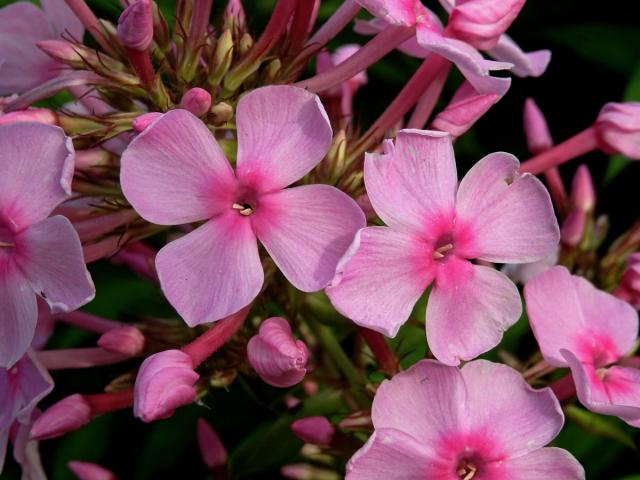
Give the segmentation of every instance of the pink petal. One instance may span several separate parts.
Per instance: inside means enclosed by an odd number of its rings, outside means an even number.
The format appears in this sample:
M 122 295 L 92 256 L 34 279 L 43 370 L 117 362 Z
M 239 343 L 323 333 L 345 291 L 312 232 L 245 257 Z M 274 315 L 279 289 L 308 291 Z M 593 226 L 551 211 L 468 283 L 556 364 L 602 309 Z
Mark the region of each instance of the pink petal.
M 455 246 L 467 258 L 480 258 L 487 261 L 505 263 L 525 263 L 542 259 L 555 250 L 559 241 L 559 229 L 549 195 L 542 183 L 534 176 L 527 174 L 522 175 L 518 173 L 519 162 L 513 155 L 500 152 L 485 156 L 469 171 L 460 184 L 456 204 L 458 229 L 465 232 L 466 240 Z
M 433 278 L 434 274 L 430 249 L 420 238 L 410 233 L 398 232 L 386 227 L 368 227 L 359 231 L 348 251 L 338 265 L 335 277 L 326 292 L 335 308 L 358 324 L 392 337 L 396 335 L 401 325 L 406 322 L 415 304 Z M 393 294 L 381 294 L 381 292 L 393 292 Z
M 527 282 L 524 291 L 529 319 L 533 331 L 545 360 L 555 366 L 567 366 L 567 362 L 561 352 L 562 348 L 569 350 L 580 359 L 601 365 L 614 361 L 631 349 L 638 334 L 638 317 L 634 309 L 624 301 L 597 289 L 582 277 L 572 276 L 565 267 L 556 266 L 540 274 Z
M 16 238 L 17 263 L 35 292 L 44 298 L 54 312 L 74 310 L 94 299 L 95 289 L 93 283 L 84 263 L 81 244 L 76 233 L 68 219 L 62 216 L 55 216 L 29 227 L 21 232 Z
M 517 458 L 510 458 L 502 462 L 499 468 L 503 475 L 510 480 L 538 480 L 542 479 L 565 480 L 585 480 L 585 474 L 584 469 L 580 464 L 568 451 L 558 448 L 548 447 L 539 449 L 528 454 Z
M 383 154 L 366 154 L 364 170 L 366 188 L 370 200 L 375 210 L 383 221 L 390 226 L 426 235 L 435 239 L 441 234 L 441 230 L 451 228 L 454 212 L 455 193 L 457 186 L 457 176 L 451 138 L 447 133 L 431 131 L 413 130 L 401 130 L 396 135 L 395 146 L 389 142 L 390 151 Z
M 596 370 L 592 364 L 581 362 L 571 351 L 562 349 L 561 352 L 571 369 L 575 384 L 578 397 L 581 403 L 590 410 L 601 414 L 618 416 L 627 422 L 637 427 L 640 422 L 640 370 L 631 368 L 613 367 L 608 369 Z
M 522 309 L 520 296 L 516 287 L 505 275 L 491 268 L 477 265 L 473 265 L 469 273 L 458 282 L 448 278 L 447 285 L 442 285 L 440 281 L 440 273 L 427 303 L 426 328 L 428 345 L 436 358 L 447 365 L 458 365 L 461 360 L 470 360 L 496 346 L 500 341 L 504 331 L 515 323 L 521 315 Z
M 236 312 L 251 302 L 257 295 L 263 283 L 264 275 L 258 252 L 257 242 L 248 219 L 231 210 L 211 220 L 185 236 L 170 243 L 160 250 L 156 258 L 156 264 L 162 289 L 171 304 L 191 327 L 204 323 L 218 320 Z
M 500 444 L 500 450 L 508 457 L 517 457 L 534 451 L 542 447 L 555 438 L 562 428 L 564 419 L 560 405 L 550 388 L 536 390 L 529 386 L 519 372 L 508 366 L 483 360 L 477 360 L 462 366 L 462 375 L 467 388 L 467 409 L 464 424 L 472 431 L 481 432 L 489 438 L 497 439 Z
M 10 263 L 0 264 L 0 312 L 2 312 L 0 327 L 2 331 L 0 338 L 0 367 L 9 368 L 17 362 L 25 353 L 29 347 L 34 335 L 37 319 L 37 309 L 36 298 L 26 279 L 14 264 Z
M 509 63 L 486 60 L 477 50 L 465 42 L 452 38 L 445 37 L 439 32 L 420 23 L 417 28 L 417 36 L 418 42 L 422 47 L 439 55 L 456 64 L 465 77 L 480 94 L 491 93 L 503 96 L 510 86 L 510 78 L 490 77 L 490 71 L 510 69 L 513 65 Z
M 259 197 L 257 210 L 250 218 L 256 235 L 287 279 L 297 288 L 306 292 L 319 290 L 325 287 L 333 277 L 338 262 L 351 243 L 356 232 L 366 224 L 365 216 L 354 200 L 336 188 L 326 185 L 307 185 L 276 192 Z
M 74 164 L 74 149 L 70 138 L 58 127 L 32 123 L 20 123 L 0 126 L 0 205 L 0 222 L 10 223 L 15 232 L 47 217 L 57 205 L 69 196 Z
M 375 18 L 371 20 L 367 21 L 359 19 L 355 19 L 354 26 L 354 31 L 359 34 L 364 35 L 374 35 L 384 30 L 391 25 L 381 18 Z M 408 40 L 399 45 L 396 49 L 405 54 L 418 58 L 424 58 L 429 55 L 430 52 L 419 45 L 415 36 L 413 36 Z
M 427 10 L 421 4 L 419 0 L 356 0 L 356 2 L 374 16 L 382 19 L 386 22 L 393 25 L 401 25 L 410 26 L 416 23 L 416 16 L 420 10 Z
M 520 77 L 539 77 L 545 72 L 551 59 L 551 52 L 548 50 L 541 50 L 528 53 L 523 52 L 517 44 L 507 35 L 503 33 L 500 37 L 497 44 L 488 51 L 489 55 L 498 61 L 511 63 L 515 66 L 511 70 L 512 73 Z
M 236 186 L 234 174 L 223 152 L 212 134 L 200 120 L 185 110 L 172 110 L 157 120 L 133 140 L 123 154 L 121 161 L 121 181 L 123 193 L 142 217 L 151 222 L 164 225 L 178 225 L 210 218 L 231 207 Z
M 24 92 L 55 76 L 58 72 L 60 65 L 49 57 L 36 46 L 36 42 L 54 38 L 54 32 L 43 11 L 31 3 L 27 2 L 18 2 L 0 9 L 0 95 Z
M 317 95 L 300 88 L 281 85 L 258 88 L 240 99 L 236 111 L 236 122 L 238 134 L 237 174 L 242 183 L 263 192 L 281 189 L 300 179 L 316 166 L 329 150 L 332 140 L 332 132 L 327 115 Z
M 458 96 L 458 92 L 444 110 L 437 115 L 431 124 L 432 128 L 446 132 L 455 137 L 459 137 L 471 128 L 475 122 L 479 120 L 500 98 L 497 94 L 476 94 L 466 81 L 457 91 L 463 90 L 465 93 L 471 90 L 471 94 Z
M 438 460 L 433 457 L 427 445 L 421 443 L 406 433 L 393 429 L 377 429 L 362 448 L 356 452 L 347 465 L 346 480 L 414 480 L 424 478 L 431 480 L 449 480 L 449 476 L 432 475 L 431 471 L 434 464 Z
M 40 3 L 49 20 L 52 24 L 56 33 L 56 37 L 60 37 L 64 35 L 64 39 L 69 37 L 82 43 L 84 32 L 84 27 L 82 23 L 79 19 L 68 6 L 64 0 L 40 0 Z
M 424 360 L 381 384 L 376 393 L 372 408 L 372 419 L 376 429 L 396 429 L 408 434 L 423 446 L 436 445 L 444 437 L 460 429 L 465 414 L 464 409 L 468 402 L 463 376 L 458 369 L 445 366 L 433 360 Z

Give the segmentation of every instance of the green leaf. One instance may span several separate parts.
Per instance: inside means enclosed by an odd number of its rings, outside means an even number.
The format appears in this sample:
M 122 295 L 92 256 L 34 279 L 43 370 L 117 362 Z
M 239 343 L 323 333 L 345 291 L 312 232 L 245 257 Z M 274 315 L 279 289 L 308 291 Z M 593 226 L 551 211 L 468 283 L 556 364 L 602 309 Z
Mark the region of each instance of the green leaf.
M 612 439 L 617 441 L 637 452 L 638 450 L 632 437 L 628 434 L 617 424 L 602 416 L 586 410 L 574 405 L 568 405 L 564 410 L 567 418 L 585 430 L 595 435 Z

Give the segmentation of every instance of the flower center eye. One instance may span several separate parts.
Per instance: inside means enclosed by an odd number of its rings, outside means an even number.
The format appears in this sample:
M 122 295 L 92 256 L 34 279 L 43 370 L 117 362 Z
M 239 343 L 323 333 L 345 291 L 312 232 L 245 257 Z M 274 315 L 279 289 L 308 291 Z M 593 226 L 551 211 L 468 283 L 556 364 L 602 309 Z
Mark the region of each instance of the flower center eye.
M 14 239 L 14 235 L 12 231 L 8 228 L 2 225 L 0 220 L 0 249 L 5 248 L 11 248 L 15 247 Z
M 457 476 L 462 480 L 471 480 L 475 477 L 478 470 L 474 464 L 467 460 L 462 460 L 458 466 L 456 470 Z
M 232 206 L 233 209 L 238 211 L 241 215 L 246 216 L 247 216 L 251 215 L 254 211 L 253 207 L 250 204 L 246 203 L 234 203 Z
M 454 249 L 453 236 L 448 234 L 449 235 L 444 235 L 437 240 L 434 245 L 433 258 L 437 260 L 443 259 L 447 253 Z

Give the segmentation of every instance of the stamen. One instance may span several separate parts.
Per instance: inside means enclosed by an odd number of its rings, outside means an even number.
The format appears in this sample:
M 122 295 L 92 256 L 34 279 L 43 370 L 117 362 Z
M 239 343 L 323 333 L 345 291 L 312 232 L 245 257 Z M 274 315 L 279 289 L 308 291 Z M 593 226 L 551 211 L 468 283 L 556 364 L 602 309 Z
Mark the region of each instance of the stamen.
M 452 243 L 448 243 L 436 249 L 433 254 L 433 258 L 437 260 L 444 258 L 444 253 L 453 249 L 454 247 Z
M 457 474 L 458 474 L 461 480 L 472 480 L 477 472 L 477 467 L 471 463 L 465 461 L 462 466 L 457 470 Z
M 0 241 L 0 248 L 11 248 L 15 247 L 15 244 Z
M 248 216 L 252 214 L 253 210 L 251 206 L 247 204 L 243 204 L 235 203 L 232 206 L 233 209 L 238 210 L 240 214 L 244 216 Z

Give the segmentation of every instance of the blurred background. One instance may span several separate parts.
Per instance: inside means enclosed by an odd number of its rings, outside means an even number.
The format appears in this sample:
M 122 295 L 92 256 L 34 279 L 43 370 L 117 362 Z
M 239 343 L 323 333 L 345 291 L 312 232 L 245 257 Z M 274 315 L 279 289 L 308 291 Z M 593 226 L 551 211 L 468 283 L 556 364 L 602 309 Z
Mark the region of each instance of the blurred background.
M 640 2 L 632 0 L 530 0 L 508 33 L 526 50 L 549 49 L 554 53 L 548 70 L 542 78 L 514 79 L 511 90 L 475 127 L 455 144 L 460 173 L 489 152 L 508 151 L 523 160 L 529 157 L 522 129 L 522 110 L 525 99 L 532 96 L 546 115 L 554 139 L 559 142 L 590 125 L 606 101 L 640 100 Z M 230 452 L 230 464 L 234 478 L 251 479 L 279 478 L 278 469 L 284 464 L 296 462 L 301 443 L 289 432 L 290 414 L 282 412 L 282 393 L 267 387 L 258 380 L 240 375 L 229 389 L 218 389 L 200 400 L 202 404 L 179 409 L 171 419 L 148 424 L 133 419 L 130 410 L 102 416 L 84 428 L 60 439 L 41 442 L 40 449 L 50 479 L 63 480 L 72 478 L 65 465 L 68 460 L 94 461 L 115 471 L 121 479 L 203 479 L 208 477 L 196 447 L 195 422 L 202 415 L 214 425 Z M 615 418 L 590 416 L 582 419 L 579 414 L 568 422 L 555 444 L 572 452 L 586 468 L 588 480 L 640 480 L 637 431 Z M 121 268 L 101 262 L 90 268 L 98 290 L 96 299 L 86 310 L 112 319 L 133 320 L 140 314 L 168 317 L 175 315 L 156 287 Z M 630 226 L 640 212 L 640 164 L 594 152 L 582 159 L 590 168 L 599 193 L 598 212 L 609 214 L 611 227 L 610 240 Z M 381 113 L 418 66 L 418 61 L 394 52 L 369 70 L 369 84 L 360 90 L 355 100 L 356 123 L 365 128 Z M 70 394 L 99 392 L 108 382 L 134 367 L 136 363 L 53 374 L 57 389 L 42 403 L 46 406 Z M 76 328 L 59 326 L 50 344 L 51 349 L 90 346 L 96 339 Z M 243 0 L 251 30 L 259 33 L 267 20 L 274 2 L 270 0 Z M 500 347 L 525 352 L 534 347 L 525 320 L 511 330 Z M 341 412 L 335 398 L 319 396 L 294 414 L 335 414 Z M 416 332 L 414 341 L 403 341 L 400 349 L 409 364 L 425 354 L 424 332 Z M 118 0 L 87 0 L 98 16 L 116 21 L 121 9 Z M 345 43 L 364 43 L 367 39 L 347 30 L 330 44 L 330 49 Z M 323 0 L 319 21 L 328 18 L 341 0 Z M 446 87 L 442 102 L 447 102 L 461 78 L 453 73 Z M 2 479 L 19 479 L 19 472 L 10 457 Z M 158 1 L 169 18 L 176 6 L 173 0 Z M 569 182 L 580 160 L 560 169 Z M 220 17 L 225 1 L 214 0 L 214 16 Z M 425 5 L 441 12 L 436 0 L 431 0 Z M 0 7 L 11 2 L 0 0 Z

